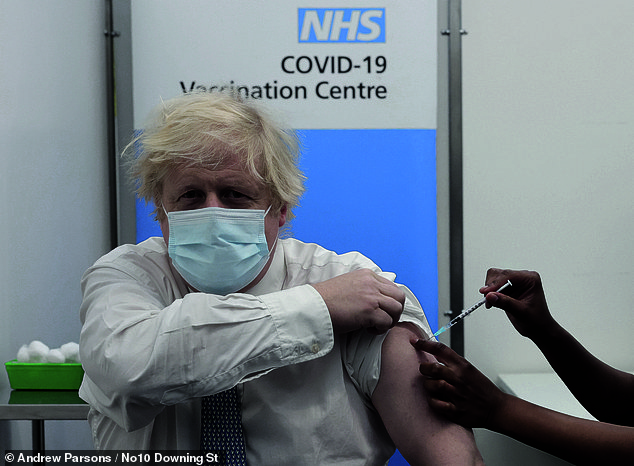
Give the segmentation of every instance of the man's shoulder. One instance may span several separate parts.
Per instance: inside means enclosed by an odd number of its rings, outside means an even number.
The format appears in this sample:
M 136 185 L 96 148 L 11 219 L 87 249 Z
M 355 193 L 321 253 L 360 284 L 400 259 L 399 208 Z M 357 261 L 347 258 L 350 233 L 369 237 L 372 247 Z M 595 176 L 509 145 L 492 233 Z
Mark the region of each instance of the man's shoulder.
M 284 251 L 285 260 L 287 267 L 299 267 L 305 269 L 315 268 L 322 269 L 329 268 L 336 274 L 343 273 L 361 268 L 369 268 L 376 271 L 380 271 L 377 265 L 364 255 L 357 251 L 349 251 L 341 253 L 334 251 L 315 243 L 309 243 L 298 240 L 294 238 L 287 238 L 282 240 Z
M 94 267 L 104 266 L 122 267 L 129 266 L 145 266 L 152 264 L 161 267 L 167 266 L 168 262 L 167 248 L 162 237 L 152 237 L 137 244 L 127 244 L 121 245 L 106 254 L 96 261 Z

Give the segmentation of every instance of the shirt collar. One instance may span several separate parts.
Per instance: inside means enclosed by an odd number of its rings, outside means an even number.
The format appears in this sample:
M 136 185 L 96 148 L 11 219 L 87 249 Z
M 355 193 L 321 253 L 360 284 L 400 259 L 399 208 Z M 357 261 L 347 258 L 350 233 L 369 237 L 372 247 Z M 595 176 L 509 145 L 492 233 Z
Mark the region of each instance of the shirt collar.
M 285 277 L 284 242 L 279 238 L 273 253 L 274 255 L 269 268 L 263 278 L 254 286 L 246 291 L 246 293 L 257 296 L 282 290 Z

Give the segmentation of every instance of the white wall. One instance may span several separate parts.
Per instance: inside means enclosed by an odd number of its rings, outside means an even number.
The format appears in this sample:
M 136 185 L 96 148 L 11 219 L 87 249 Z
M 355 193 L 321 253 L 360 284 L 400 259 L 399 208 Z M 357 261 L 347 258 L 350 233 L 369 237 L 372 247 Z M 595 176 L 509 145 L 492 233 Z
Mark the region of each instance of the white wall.
M 53 347 L 69 341 L 78 341 L 80 326 L 78 311 L 81 300 L 79 281 L 84 270 L 109 248 L 106 143 L 104 31 L 103 2 L 88 2 L 81 0 L 58 0 L 52 3 L 33 0 L 0 0 L 0 214 L 0 358 L 3 362 L 14 358 L 19 346 L 38 338 Z M 47 421 L 46 449 L 92 448 L 87 423 L 80 421 Z M 0 448 L 31 448 L 31 429 L 28 421 L 0 421 Z M 6 371 L 2 369 L 0 388 L 9 387 Z
M 463 39 L 465 295 L 465 305 L 476 301 L 488 267 L 534 269 L 541 273 L 551 311 L 557 319 L 597 356 L 621 369 L 634 370 L 632 330 L 634 325 L 631 303 L 634 299 L 634 250 L 633 179 L 634 171 L 634 53 L 630 45 L 634 42 L 634 3 L 629 0 L 541 0 L 510 2 L 503 0 L 462 1 L 463 26 L 469 33 Z M 465 323 L 465 349 L 467 357 L 495 381 L 498 373 L 546 371 L 550 368 L 531 342 L 518 335 L 501 311 L 480 311 Z M 511 447 L 497 440 L 492 440 L 492 452 Z M 524 464 L 518 454 L 512 462 L 493 462 L 489 464 Z

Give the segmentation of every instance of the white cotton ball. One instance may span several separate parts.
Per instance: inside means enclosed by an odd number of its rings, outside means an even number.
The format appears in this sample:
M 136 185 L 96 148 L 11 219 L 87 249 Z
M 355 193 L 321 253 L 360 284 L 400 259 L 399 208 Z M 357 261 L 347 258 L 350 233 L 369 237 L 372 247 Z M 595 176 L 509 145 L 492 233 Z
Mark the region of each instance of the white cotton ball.
M 20 349 L 18 350 L 17 355 L 17 361 L 21 363 L 24 363 L 29 362 L 29 358 L 30 358 L 29 352 L 28 345 L 22 345 Z
M 61 346 L 60 349 L 64 356 L 67 362 L 79 362 L 80 359 L 79 354 L 79 345 L 74 342 L 70 342 Z
M 29 362 L 45 362 L 47 355 L 49 351 L 49 347 L 40 341 L 35 340 L 30 343 L 28 347 L 29 355 Z
M 48 363 L 64 363 L 65 361 L 65 357 L 61 350 L 59 349 L 53 349 L 48 352 L 46 359 Z

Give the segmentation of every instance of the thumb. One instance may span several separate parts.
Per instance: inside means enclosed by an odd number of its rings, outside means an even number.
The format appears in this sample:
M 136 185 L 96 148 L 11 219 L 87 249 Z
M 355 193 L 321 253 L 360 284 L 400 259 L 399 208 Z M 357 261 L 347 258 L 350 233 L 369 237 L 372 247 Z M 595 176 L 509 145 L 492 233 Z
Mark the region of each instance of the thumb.
M 485 296 L 486 302 L 486 308 L 496 307 L 504 310 L 508 310 L 511 305 L 512 307 L 511 301 L 512 303 L 513 299 L 506 295 L 502 293 L 494 292 L 490 292 Z
M 505 311 L 508 317 L 511 318 L 517 314 L 522 312 L 523 304 L 515 299 L 503 293 L 493 292 L 486 295 L 486 307 L 488 308 L 495 307 Z

